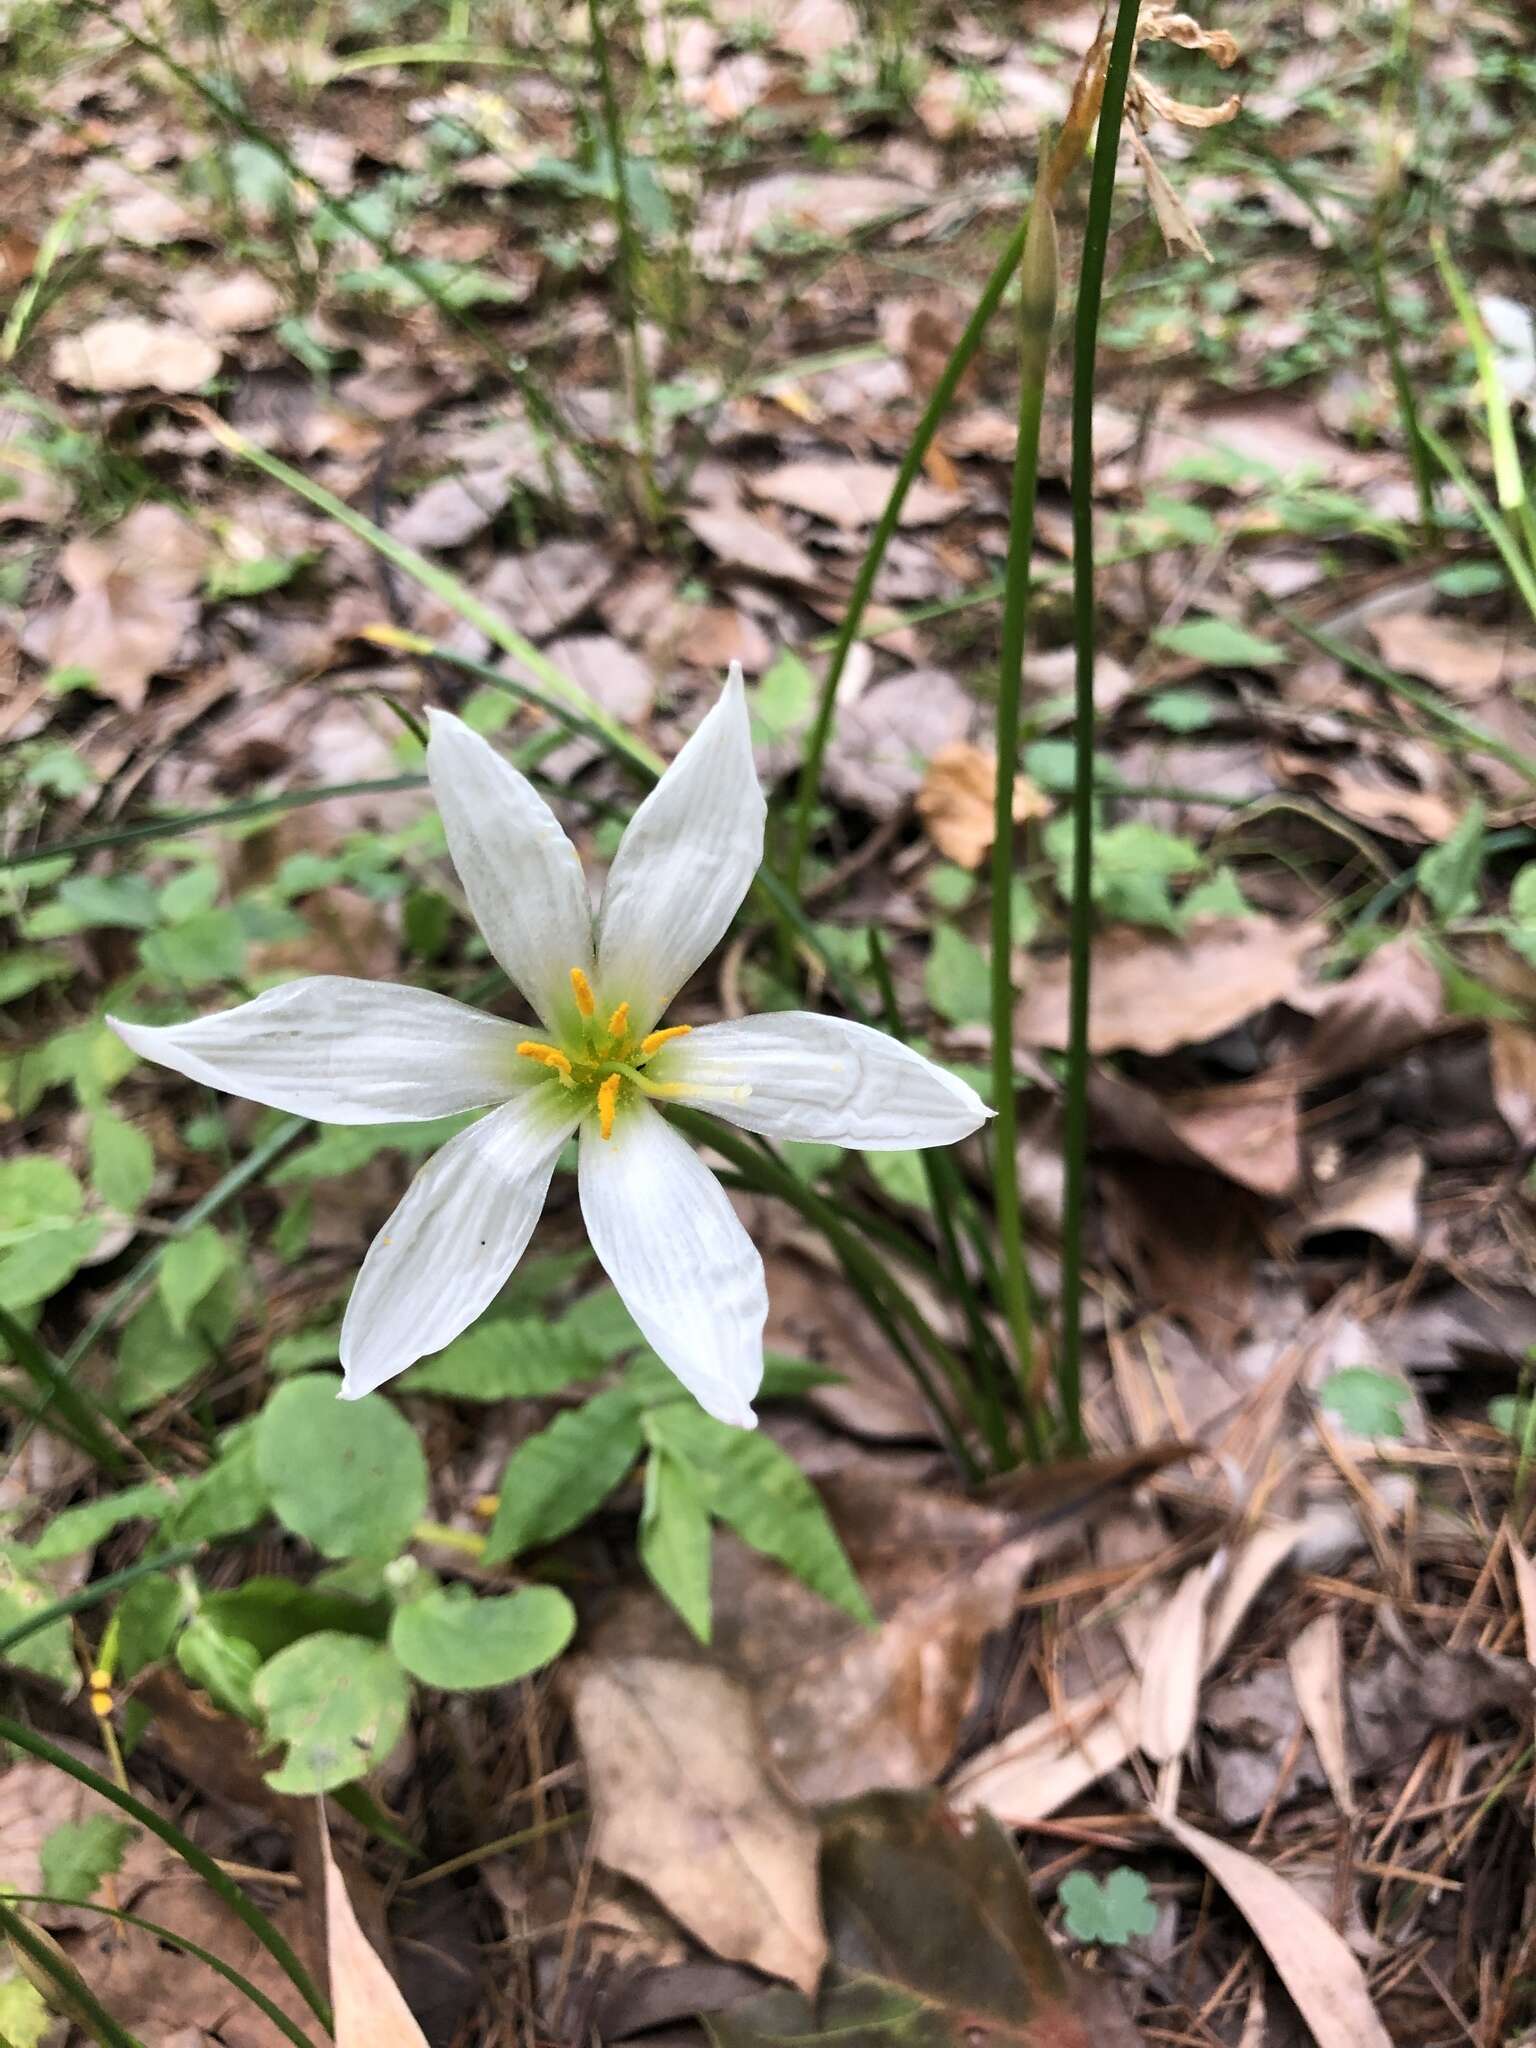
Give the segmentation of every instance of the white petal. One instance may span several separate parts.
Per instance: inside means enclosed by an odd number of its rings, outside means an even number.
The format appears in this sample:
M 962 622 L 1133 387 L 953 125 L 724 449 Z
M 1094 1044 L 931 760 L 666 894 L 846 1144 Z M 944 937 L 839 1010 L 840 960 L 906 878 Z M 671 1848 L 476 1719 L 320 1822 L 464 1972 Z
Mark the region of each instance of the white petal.
M 651 1346 L 707 1411 L 724 1422 L 753 1427 L 752 1398 L 761 1382 L 767 1297 L 762 1261 L 719 1184 L 685 1141 L 646 1103 L 623 1105 L 611 1139 L 604 1140 L 590 1119 L 580 1140 L 579 1187 L 583 1213 L 596 1254 Z
M 370 1248 L 347 1306 L 340 1342 L 345 1398 L 358 1398 L 451 1341 L 488 1306 L 515 1268 L 542 1210 L 557 1155 L 576 1122 L 551 1084 L 528 1090 L 453 1138 L 424 1165 Z
M 422 988 L 322 975 L 280 985 L 233 1009 L 168 1027 L 152 1027 L 108 1017 L 111 1028 L 139 1055 L 213 1087 L 291 1113 L 342 1125 L 430 1119 L 504 1100 L 527 1084 L 527 1062 L 518 1060 L 515 1047 L 527 1031 Z
M 648 1030 L 687 979 L 723 937 L 762 860 L 766 807 L 753 763 L 749 720 L 739 664 L 734 664 L 720 698 L 631 819 L 608 874 L 598 920 L 599 971 L 604 1005 L 628 1000 L 636 1029 Z
M 646 1068 L 652 1078 L 687 1089 L 681 1098 L 746 1129 L 774 1138 L 826 1142 L 866 1150 L 909 1149 L 948 1144 L 975 1132 L 991 1113 L 976 1092 L 965 1082 L 887 1034 L 844 1019 L 796 1012 L 760 1015 L 701 1028 L 665 1047 Z M 750 1089 L 742 1100 L 729 1099 L 732 1089 Z
M 573 966 L 590 977 L 594 960 L 590 895 L 578 855 L 551 809 L 527 779 L 459 718 L 431 709 L 427 768 L 454 864 L 476 920 L 495 958 L 551 1030 L 564 1034 L 578 1021 L 569 979 Z

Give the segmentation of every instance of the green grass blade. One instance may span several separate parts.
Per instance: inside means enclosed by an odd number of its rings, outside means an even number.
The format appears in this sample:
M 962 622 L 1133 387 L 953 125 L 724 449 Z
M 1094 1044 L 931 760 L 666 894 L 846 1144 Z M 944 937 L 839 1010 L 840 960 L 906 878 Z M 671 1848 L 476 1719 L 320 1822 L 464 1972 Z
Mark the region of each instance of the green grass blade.
M 175 1826 L 141 1801 L 31 1729 L 5 1715 L 0 1715 L 0 1740 L 55 1767 L 113 1805 L 157 1837 L 206 1882 L 240 1918 L 281 1969 L 328 2032 L 333 2024 L 329 2005 L 283 1936 L 265 1913 L 253 1905 L 210 1857 Z
M 123 1449 L 103 1426 L 103 1419 L 111 1420 L 108 1410 L 73 1383 L 68 1365 L 58 1360 L 6 1309 L 0 1306 L 0 1337 L 43 1397 L 32 1414 L 34 1422 L 50 1410 L 56 1411 L 57 1427 L 108 1472 L 118 1476 L 127 1468 Z
M 0 1658 L 4 1658 L 14 1647 L 34 1633 L 61 1619 L 89 1610 L 114 1593 L 144 1577 L 192 1562 L 202 1554 L 203 1546 L 192 1543 L 142 1558 L 134 1564 L 95 1581 L 39 1610 L 0 1637 Z
M 1092 881 L 1095 729 L 1094 674 L 1097 629 L 1093 523 L 1094 501 L 1093 407 L 1098 333 L 1125 94 L 1134 52 L 1139 0 L 1119 0 L 1100 110 L 1076 304 L 1072 402 L 1073 613 L 1075 660 L 1075 782 L 1073 798 L 1073 894 L 1070 929 L 1071 970 L 1064 1122 L 1065 1180 L 1059 1345 L 1056 1366 L 1060 1417 L 1069 1452 L 1085 1449 L 1081 1410 L 1082 1243 L 1086 1178 L 1088 1035 L 1093 920 Z
M 237 1969 L 185 1935 L 131 1913 L 90 1900 L 85 1901 L 61 1899 L 45 1893 L 12 1893 L 12 1898 L 26 1904 L 70 1906 L 96 1912 L 120 1924 L 147 1932 L 158 1940 L 189 1954 L 214 1971 L 237 1990 L 298 2048 L 318 2048 L 312 2037 L 304 2032 L 271 2000 Z
M 0 1928 L 14 1949 L 57 1986 L 54 2009 L 67 2013 L 83 2029 L 93 2034 L 102 2048 L 146 2048 L 140 2038 L 124 2030 L 95 1996 L 80 1974 L 56 1946 L 45 1939 L 9 1906 L 0 1900 Z

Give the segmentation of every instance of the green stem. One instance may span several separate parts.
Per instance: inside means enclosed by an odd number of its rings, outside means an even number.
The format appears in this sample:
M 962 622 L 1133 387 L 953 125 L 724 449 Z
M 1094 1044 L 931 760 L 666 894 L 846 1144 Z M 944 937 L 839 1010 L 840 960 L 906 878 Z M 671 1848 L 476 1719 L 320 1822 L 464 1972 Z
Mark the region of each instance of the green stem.
M 70 1438 L 108 1472 L 121 1475 L 126 1465 L 123 1449 L 104 1426 L 116 1423 L 109 1410 L 73 1384 L 69 1370 L 4 1308 L 0 1306 L 0 1338 L 35 1385 L 42 1399 L 37 1407 L 28 1411 L 36 1422 L 50 1408 L 57 1408 L 60 1432 Z
M 988 1443 L 996 1471 L 1011 1468 L 1014 1460 L 1001 1393 L 1002 1381 L 995 1344 L 962 1261 L 956 1228 L 954 1191 L 942 1168 L 948 1166 L 954 1179 L 953 1164 L 942 1150 L 929 1147 L 919 1150 L 930 1206 L 940 1237 L 940 1277 L 952 1296 L 960 1303 L 970 1335 L 981 1387 L 981 1398 L 967 1397 L 967 1409 Z M 898 1040 L 902 1038 L 899 1009 L 887 959 L 875 927 L 869 931 L 870 964 L 883 1005 L 887 1032 Z
M 1094 692 L 1095 640 L 1093 417 L 1097 342 L 1125 94 L 1134 52 L 1139 0 L 1119 0 L 1101 102 L 1076 304 L 1072 402 L 1073 611 L 1075 658 L 1075 760 L 1069 1014 L 1064 1123 L 1065 1182 L 1057 1386 L 1061 1421 L 1069 1451 L 1086 1448 L 1081 1415 L 1082 1253 L 1087 1147 L 1088 1034 L 1093 916 Z
M 661 505 L 655 470 L 655 437 L 651 387 L 639 317 L 640 244 L 633 217 L 623 123 L 613 77 L 609 45 L 602 17 L 602 0 L 589 0 L 589 17 L 594 55 L 597 65 L 604 126 L 615 187 L 614 211 L 618 238 L 620 319 L 628 344 L 633 409 L 640 450 L 644 515 L 653 530 L 659 524 Z
M 1055 232 L 1042 174 L 1047 152 L 1041 148 L 1041 169 L 1027 222 L 1020 291 L 1018 424 L 1012 487 L 998 698 L 991 888 L 991 1052 L 995 1121 L 990 1135 L 1004 1310 L 1012 1343 L 1025 1432 L 1031 1456 L 1038 1461 L 1045 1453 L 1033 1389 L 1036 1307 L 1025 1261 L 1017 1165 L 1017 1085 L 1014 1071 L 1013 896 L 1014 842 L 1013 796 L 1019 756 L 1023 661 L 1028 632 L 1040 432 L 1057 293 Z
M 904 502 L 961 380 L 972 361 L 1023 252 L 1027 222 L 1016 229 L 994 267 L 966 327 L 949 358 L 918 423 L 857 574 L 822 687 L 799 778 L 785 880 L 792 895 L 799 896 L 799 878 L 809 840 L 812 813 L 819 789 L 822 764 L 833 721 L 838 688 L 867 603 L 897 525 Z
M 981 1478 L 977 1462 L 957 1427 L 926 1363 L 908 1339 L 907 1330 L 935 1358 L 963 1400 L 964 1372 L 901 1287 L 854 1233 L 845 1228 L 835 1208 L 766 1151 L 758 1151 L 733 1129 L 696 1112 L 673 1108 L 666 1114 L 697 1143 L 725 1155 L 752 1186 L 788 1202 L 827 1238 L 851 1283 L 900 1356 L 931 1409 L 956 1464 L 969 1481 Z
M 56 1768 L 124 1812 L 158 1838 L 207 1883 L 239 1917 L 282 1970 L 327 2031 L 333 2026 L 328 2004 L 281 1933 L 202 1849 L 152 1808 L 21 1723 L 0 1714 L 0 1739 Z

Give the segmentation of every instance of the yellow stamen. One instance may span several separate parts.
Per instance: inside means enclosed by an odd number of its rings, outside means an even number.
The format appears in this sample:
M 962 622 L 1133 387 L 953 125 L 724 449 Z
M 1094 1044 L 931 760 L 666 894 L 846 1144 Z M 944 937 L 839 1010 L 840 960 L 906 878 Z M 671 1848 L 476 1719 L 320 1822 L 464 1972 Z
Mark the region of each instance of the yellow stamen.
M 96 1690 L 90 1694 L 90 1705 L 93 1713 L 100 1719 L 108 1718 L 112 1714 L 114 1704 L 110 1692 Z
M 617 1104 L 623 1077 L 616 1073 L 608 1076 L 602 1083 L 598 1091 L 597 1100 L 601 1135 L 604 1140 L 610 1139 L 613 1131 Z
M 618 1039 L 624 1036 L 628 1028 L 630 1012 L 630 1004 L 626 1001 L 620 1003 L 609 1018 L 606 1029 L 610 1038 Z
M 642 1040 L 639 1050 L 640 1057 L 648 1058 L 669 1041 L 690 1033 L 693 1027 L 686 1025 L 678 1025 L 653 1031 Z
M 519 1043 L 516 1049 L 520 1056 L 534 1060 L 552 1069 L 565 1081 L 569 1081 L 572 1073 L 571 1062 L 567 1055 L 554 1046 L 534 1041 L 524 1041 Z
M 591 1018 L 595 1010 L 595 998 L 588 979 L 582 969 L 573 966 L 570 970 L 570 980 L 576 1005 L 583 1018 Z
M 89 1674 L 89 1684 L 92 1689 L 98 1691 L 109 1691 L 112 1684 L 112 1674 L 108 1670 L 98 1667 Z

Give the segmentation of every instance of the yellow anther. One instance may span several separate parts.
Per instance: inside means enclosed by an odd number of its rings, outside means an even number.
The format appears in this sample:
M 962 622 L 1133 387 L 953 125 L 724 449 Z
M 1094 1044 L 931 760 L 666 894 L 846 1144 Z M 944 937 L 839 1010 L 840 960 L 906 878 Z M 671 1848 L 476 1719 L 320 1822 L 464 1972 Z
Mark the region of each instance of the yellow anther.
M 576 1005 L 583 1018 L 591 1018 L 595 1010 L 595 998 L 588 979 L 580 967 L 571 967 L 570 972 L 570 980 Z
M 669 1041 L 690 1033 L 693 1027 L 686 1025 L 678 1025 L 653 1031 L 642 1040 L 639 1050 L 640 1057 L 647 1059 Z
M 615 1073 L 608 1076 L 599 1087 L 597 1098 L 601 1135 L 604 1140 L 610 1139 L 613 1131 L 617 1104 L 623 1076 Z
M 90 1696 L 91 1711 L 100 1719 L 108 1718 L 113 1712 L 113 1699 L 111 1693 L 103 1690 L 93 1690 Z
M 606 1029 L 609 1037 L 613 1039 L 621 1039 L 628 1030 L 630 1011 L 630 1004 L 626 1001 L 620 1003 L 609 1018 Z
M 567 1055 L 554 1046 L 534 1041 L 524 1041 L 519 1043 L 516 1049 L 519 1056 L 534 1060 L 556 1072 L 562 1079 L 568 1081 L 572 1073 L 571 1063 Z
M 106 1669 L 97 1667 L 89 1675 L 89 1685 L 93 1690 L 102 1691 L 109 1691 L 112 1684 L 112 1673 Z

